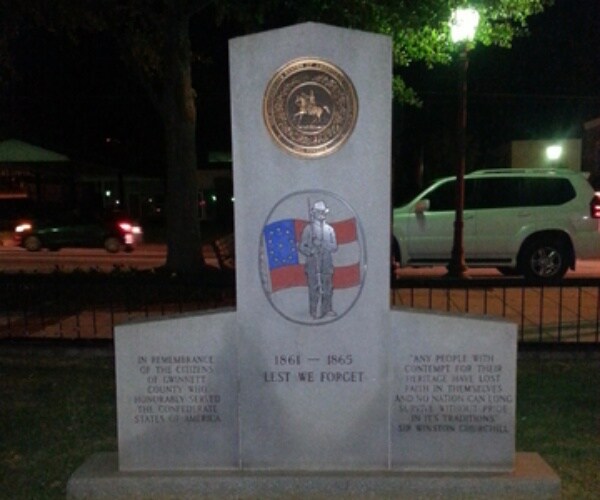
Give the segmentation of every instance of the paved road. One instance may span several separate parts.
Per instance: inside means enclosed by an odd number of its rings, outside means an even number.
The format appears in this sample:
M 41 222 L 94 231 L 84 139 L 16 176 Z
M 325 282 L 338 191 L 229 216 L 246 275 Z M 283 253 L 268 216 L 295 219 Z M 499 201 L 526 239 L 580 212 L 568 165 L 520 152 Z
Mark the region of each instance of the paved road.
M 87 249 L 67 248 L 56 251 L 43 250 L 39 252 L 29 252 L 19 247 L 11 245 L 0 246 L 0 272 L 51 272 L 58 269 L 64 271 L 81 270 L 86 271 L 94 269 L 105 272 L 118 268 L 122 270 L 134 269 L 139 270 L 156 268 L 164 265 L 166 257 L 166 245 L 156 244 L 142 244 L 130 253 L 122 252 L 111 254 L 102 249 Z M 205 248 L 205 258 L 209 264 L 217 264 L 209 248 Z
M 53 252 L 46 250 L 38 252 L 28 252 L 21 248 L 8 244 L 0 246 L 0 272 L 16 272 L 20 271 L 31 272 L 49 272 L 59 269 L 64 271 L 96 269 L 102 271 L 110 271 L 116 268 L 124 270 L 131 269 L 150 269 L 162 266 L 165 262 L 166 254 L 166 244 L 142 244 L 131 253 L 122 252 L 115 254 L 110 254 L 102 249 L 78 249 L 68 248 Z M 600 277 L 600 260 L 578 260 L 576 270 L 568 272 L 567 277 Z M 398 273 L 398 277 L 421 277 L 425 276 L 440 277 L 447 271 L 442 267 L 430 268 L 403 268 Z M 469 269 L 467 275 L 473 277 L 501 277 L 500 273 L 494 269 Z M 203 251 L 208 264 L 216 265 L 216 260 L 209 246 L 205 246 Z

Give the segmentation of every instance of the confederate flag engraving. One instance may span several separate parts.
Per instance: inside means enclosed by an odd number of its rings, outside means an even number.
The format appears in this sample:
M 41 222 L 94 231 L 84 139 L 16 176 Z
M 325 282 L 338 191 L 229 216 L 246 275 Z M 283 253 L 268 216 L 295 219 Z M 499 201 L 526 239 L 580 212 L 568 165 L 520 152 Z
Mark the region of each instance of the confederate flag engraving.
M 282 315 L 291 321 L 306 324 L 321 324 L 335 321 L 349 311 L 360 295 L 366 267 L 364 239 L 359 219 L 353 209 L 336 194 L 324 191 L 317 190 L 292 193 L 276 204 L 264 225 L 260 239 L 260 271 L 263 288 L 270 303 Z

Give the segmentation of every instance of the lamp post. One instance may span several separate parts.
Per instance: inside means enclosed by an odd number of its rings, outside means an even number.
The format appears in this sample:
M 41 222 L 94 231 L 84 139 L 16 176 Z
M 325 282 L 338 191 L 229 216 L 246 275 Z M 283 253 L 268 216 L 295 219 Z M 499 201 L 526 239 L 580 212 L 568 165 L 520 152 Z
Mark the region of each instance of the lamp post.
M 467 113 L 467 79 L 469 42 L 472 42 L 479 22 L 479 14 L 474 8 L 458 8 L 452 12 L 450 23 L 450 32 L 452 41 L 461 45 L 459 72 L 459 101 L 458 124 L 458 135 L 457 139 L 458 155 L 456 181 L 455 219 L 451 259 L 448 265 L 448 277 L 463 278 L 467 268 L 464 255 L 464 198 L 465 184 L 464 180 L 466 159 L 466 135 Z

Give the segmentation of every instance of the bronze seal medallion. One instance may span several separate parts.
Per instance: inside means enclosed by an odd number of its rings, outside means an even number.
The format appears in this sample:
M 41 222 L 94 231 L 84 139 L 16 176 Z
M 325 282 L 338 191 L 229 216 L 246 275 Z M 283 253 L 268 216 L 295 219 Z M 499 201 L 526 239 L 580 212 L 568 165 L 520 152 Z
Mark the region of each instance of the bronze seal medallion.
M 294 155 L 306 158 L 315 158 L 330 154 L 340 148 L 352 133 L 358 114 L 358 101 L 353 84 L 342 70 L 329 62 L 315 58 L 301 58 L 290 61 L 279 69 L 270 80 L 265 91 L 263 106 L 264 121 L 271 136 L 278 145 Z

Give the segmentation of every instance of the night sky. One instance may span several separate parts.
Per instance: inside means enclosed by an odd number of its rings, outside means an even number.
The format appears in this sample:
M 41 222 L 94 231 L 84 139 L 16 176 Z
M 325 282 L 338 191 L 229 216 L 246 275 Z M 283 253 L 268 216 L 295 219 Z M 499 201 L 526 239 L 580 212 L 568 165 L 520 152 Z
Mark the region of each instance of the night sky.
M 163 166 L 162 136 L 160 121 L 140 88 L 119 62 L 109 40 L 101 36 L 91 37 L 74 46 L 60 38 L 37 33 L 20 42 L 17 53 L 17 67 L 20 77 L 2 96 L 2 139 L 14 137 L 69 155 L 75 159 L 108 165 L 115 164 L 138 172 L 161 173 Z M 494 158 L 496 147 L 510 140 L 561 137 L 580 137 L 583 122 L 600 116 L 600 0 L 556 0 L 555 6 L 530 20 L 531 36 L 514 41 L 512 50 L 478 47 L 470 53 L 469 82 L 469 135 L 475 151 L 470 161 L 484 163 Z M 421 95 L 424 105 L 419 110 L 396 107 L 394 129 L 396 163 L 411 163 L 415 148 L 436 148 L 435 142 L 452 141 L 442 133 L 456 127 L 457 72 L 454 66 L 426 70 L 417 66 L 403 73 Z M 198 133 L 201 164 L 207 150 L 229 150 L 227 71 L 227 37 L 241 34 L 232 29 L 210 29 L 195 22 L 191 39 L 212 59 L 211 63 L 196 68 L 194 85 L 199 95 Z
M 468 97 L 467 170 L 506 166 L 505 146 L 512 140 L 582 138 L 584 122 L 600 117 L 600 0 L 556 0 L 554 6 L 529 19 L 530 36 L 515 39 L 511 49 L 478 46 L 469 54 Z M 434 178 L 453 173 L 455 164 L 458 96 L 458 68 L 457 64 L 428 71 L 417 68 L 408 70 L 407 79 L 420 93 L 423 103 L 422 109 L 404 109 L 396 112 L 395 135 L 401 139 L 395 143 L 396 181 L 405 192 L 412 195 Z M 416 176 L 422 163 L 424 177 L 418 186 Z
M 582 122 L 600 116 L 600 11 L 600 2 L 596 0 L 556 0 L 555 5 L 542 14 L 531 18 L 529 37 L 517 39 L 510 50 L 494 48 L 475 49 L 471 58 L 470 94 L 474 105 L 492 106 L 491 115 L 494 109 L 509 122 L 514 121 L 509 130 L 513 139 L 525 139 L 580 136 Z

